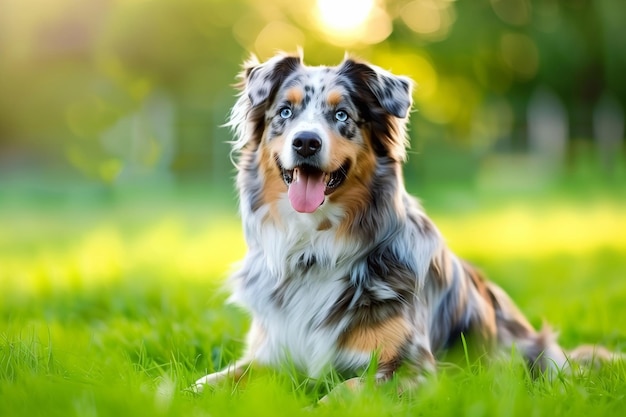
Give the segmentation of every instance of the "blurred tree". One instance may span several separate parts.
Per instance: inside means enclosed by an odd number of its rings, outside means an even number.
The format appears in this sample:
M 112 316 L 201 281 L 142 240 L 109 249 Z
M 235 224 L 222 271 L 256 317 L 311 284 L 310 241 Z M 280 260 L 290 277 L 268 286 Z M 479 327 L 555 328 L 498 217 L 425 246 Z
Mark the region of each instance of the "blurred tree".
M 412 133 L 423 143 L 445 141 L 470 151 L 470 155 L 528 149 L 530 132 L 545 131 L 528 125 L 531 105 L 546 94 L 565 111 L 553 123 L 567 122 L 568 140 L 601 135 L 623 141 L 624 104 L 626 97 L 626 45 L 621 40 L 622 23 L 626 18 L 626 5 L 612 0 L 360 0 L 305 0 L 297 2 L 289 0 L 163 0 L 141 1 L 103 0 L 59 0 L 41 3 L 35 0 L 4 0 L 0 5 L 0 169 L 16 151 L 59 168 L 68 160 L 73 168 L 106 182 L 131 180 L 125 175 L 138 160 L 121 151 L 137 141 L 138 125 L 146 153 L 144 172 L 170 170 L 179 175 L 205 173 L 221 180 L 229 167 L 227 159 L 229 132 L 221 127 L 235 98 L 232 86 L 241 63 L 251 51 L 266 59 L 279 49 L 292 50 L 304 46 L 306 60 L 314 65 L 339 63 L 346 49 L 397 72 L 412 76 L 418 83 Z M 155 108 L 169 108 L 158 122 L 153 117 Z

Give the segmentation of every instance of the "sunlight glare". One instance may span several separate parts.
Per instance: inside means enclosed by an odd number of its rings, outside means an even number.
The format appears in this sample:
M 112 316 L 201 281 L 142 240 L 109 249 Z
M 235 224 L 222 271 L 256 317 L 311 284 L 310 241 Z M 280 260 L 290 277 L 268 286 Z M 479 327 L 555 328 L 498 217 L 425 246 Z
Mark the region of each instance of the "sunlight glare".
M 375 0 L 317 0 L 317 9 L 319 22 L 322 29 L 330 35 L 336 36 L 340 38 L 357 38 L 363 31 L 365 24 L 370 17 L 375 7 Z

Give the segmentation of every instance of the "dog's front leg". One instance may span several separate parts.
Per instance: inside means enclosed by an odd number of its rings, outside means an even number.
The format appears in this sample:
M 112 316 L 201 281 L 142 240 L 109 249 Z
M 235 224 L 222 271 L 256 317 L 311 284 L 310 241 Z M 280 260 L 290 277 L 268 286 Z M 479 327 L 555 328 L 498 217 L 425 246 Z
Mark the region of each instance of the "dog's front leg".
M 210 386 L 216 386 L 226 380 L 231 380 L 238 383 L 246 374 L 252 363 L 250 360 L 242 359 L 231 364 L 226 368 L 218 372 L 209 374 L 197 380 L 194 385 L 191 386 L 190 390 L 196 393 L 200 393 L 204 391 L 205 387 Z
M 322 405 L 327 403 L 334 399 L 345 397 L 346 394 L 349 393 L 359 392 L 364 385 L 364 379 L 360 377 L 355 377 L 344 381 L 335 387 L 327 394 L 318 401 L 318 404 Z
M 377 373 L 375 380 L 376 384 L 382 384 L 392 379 L 396 375 L 398 383 L 397 389 L 399 395 L 415 390 L 425 382 L 428 377 L 435 374 L 435 362 L 432 354 L 428 354 L 424 361 L 410 361 L 396 370 L 385 369 L 384 365 Z M 319 400 L 318 404 L 325 404 L 336 399 L 344 398 L 351 393 L 357 393 L 362 390 L 366 383 L 366 379 L 362 377 L 355 377 L 344 381 L 331 390 L 330 392 Z
M 200 393 L 204 390 L 206 386 L 215 386 L 226 380 L 230 380 L 238 382 L 245 377 L 249 370 L 255 362 L 256 353 L 265 339 L 265 333 L 257 321 L 253 320 L 249 331 L 247 335 L 247 351 L 243 358 L 231 364 L 226 368 L 218 372 L 209 374 L 197 380 L 194 385 L 190 388 L 193 392 Z
M 436 362 L 430 348 L 430 344 L 427 334 L 411 333 L 400 343 L 390 345 L 388 344 L 379 345 L 376 350 L 379 361 L 376 372 L 375 379 L 376 384 L 382 384 L 396 377 L 398 385 L 398 394 L 408 392 L 417 388 L 425 382 L 429 376 L 434 375 L 436 371 Z M 336 398 L 341 398 L 350 392 L 359 392 L 367 381 L 360 377 L 355 377 L 341 383 L 319 401 L 320 405 L 326 403 Z M 387 338 L 386 341 L 392 340 L 394 338 Z

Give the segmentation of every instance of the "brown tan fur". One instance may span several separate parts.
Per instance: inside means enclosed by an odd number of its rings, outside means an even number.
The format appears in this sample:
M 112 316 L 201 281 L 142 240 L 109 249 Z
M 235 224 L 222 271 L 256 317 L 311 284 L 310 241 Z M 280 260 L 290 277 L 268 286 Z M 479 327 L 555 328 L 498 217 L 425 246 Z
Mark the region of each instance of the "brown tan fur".
M 346 348 L 366 352 L 377 352 L 379 364 L 385 364 L 391 362 L 398 358 L 400 350 L 411 332 L 411 325 L 404 317 L 396 316 L 370 327 L 362 326 L 353 328 L 349 333 L 344 335 L 340 343 Z
M 555 375 L 569 369 L 570 359 L 583 361 L 587 358 L 609 360 L 624 357 L 600 348 L 580 347 L 569 354 L 557 344 L 555 335 L 547 326 L 537 332 L 507 294 L 472 265 L 454 255 L 417 200 L 408 195 L 402 177 L 402 165 L 406 156 L 406 126 L 411 104 L 411 80 L 349 57 L 336 67 L 307 67 L 300 56 L 280 54 L 264 63 L 250 59 L 241 74 L 241 93 L 233 109 L 230 123 L 237 137 L 232 147 L 237 160 L 237 179 L 241 213 L 248 250 L 240 268 L 232 275 L 233 300 L 249 310 L 253 318 L 244 357 L 223 371 L 200 378 L 194 388 L 199 391 L 226 378 L 242 378 L 251 364 L 280 367 L 286 363 L 312 377 L 320 377 L 332 367 L 348 378 L 338 389 L 354 390 L 361 386 L 360 376 L 377 358 L 376 381 L 383 382 L 398 374 L 402 391 L 423 384 L 449 348 L 466 336 L 479 352 L 510 351 L 514 346 L 534 374 Z

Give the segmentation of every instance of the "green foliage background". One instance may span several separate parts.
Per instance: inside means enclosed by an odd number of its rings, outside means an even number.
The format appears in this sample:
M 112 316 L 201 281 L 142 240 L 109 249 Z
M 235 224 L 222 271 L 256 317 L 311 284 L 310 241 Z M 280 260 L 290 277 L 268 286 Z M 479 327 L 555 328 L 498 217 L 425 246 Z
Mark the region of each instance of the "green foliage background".
M 113 185 L 167 178 L 187 179 L 202 175 L 224 184 L 229 166 L 225 141 L 230 139 L 228 130 L 220 128 L 234 100 L 233 82 L 242 62 L 253 52 L 264 60 L 278 50 L 294 51 L 302 46 L 308 63 L 336 65 L 347 51 L 398 73 L 409 75 L 417 82 L 411 132 L 413 153 L 407 169 L 409 181 L 495 177 L 510 168 L 512 155 L 519 170 L 540 171 L 540 181 L 553 179 L 554 174 L 571 175 L 572 165 L 591 163 L 613 181 L 623 180 L 626 47 L 620 38 L 626 7 L 613 0 L 412 0 L 365 0 L 351 4 L 347 10 L 340 7 L 346 1 L 286 0 L 57 0 L 43 3 L 35 0 L 5 0 L 0 6 L 0 147 L 2 172 L 52 172 L 65 178 L 79 176 Z M 374 4 L 368 20 L 348 34 L 324 22 L 318 4 L 329 2 L 344 23 L 370 4 Z M 533 133 L 532 110 L 547 114 L 547 125 L 566 131 Z

